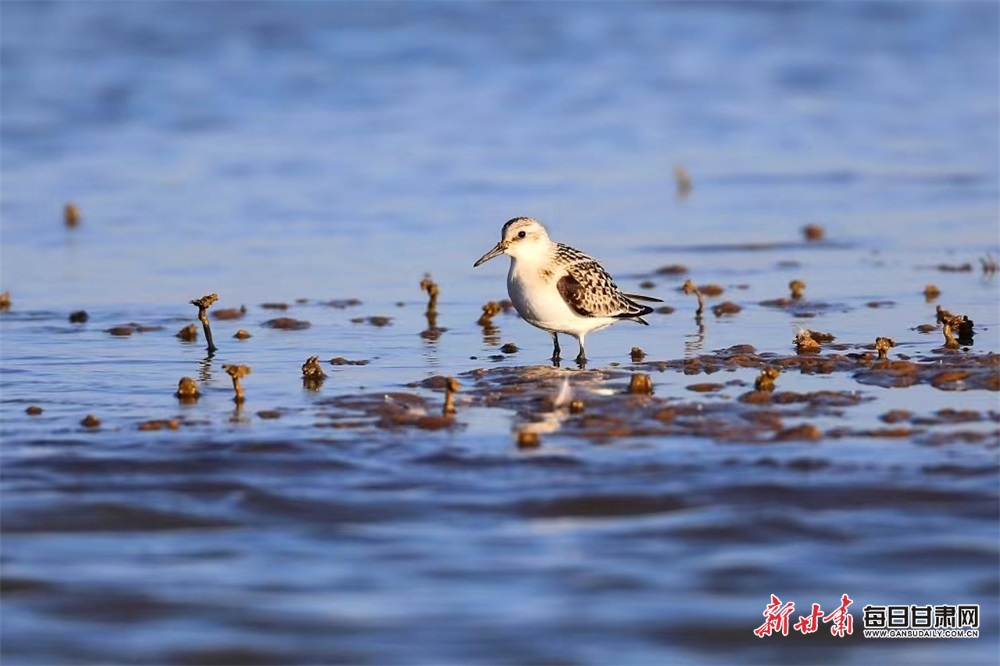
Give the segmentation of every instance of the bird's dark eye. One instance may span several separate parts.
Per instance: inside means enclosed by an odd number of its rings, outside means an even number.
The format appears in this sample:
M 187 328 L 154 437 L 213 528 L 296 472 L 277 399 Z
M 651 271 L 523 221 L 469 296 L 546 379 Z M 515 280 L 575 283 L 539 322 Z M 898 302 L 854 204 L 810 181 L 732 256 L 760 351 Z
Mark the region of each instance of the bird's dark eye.
M 526 232 L 523 230 L 518 233 L 518 237 L 521 238 L 525 238 L 526 236 Z

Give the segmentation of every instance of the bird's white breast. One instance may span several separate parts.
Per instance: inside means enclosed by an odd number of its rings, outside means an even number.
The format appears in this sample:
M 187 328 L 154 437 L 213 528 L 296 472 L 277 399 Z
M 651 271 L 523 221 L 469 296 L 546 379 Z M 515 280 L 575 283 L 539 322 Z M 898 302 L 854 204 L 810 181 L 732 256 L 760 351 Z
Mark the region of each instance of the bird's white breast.
M 543 263 L 512 258 L 507 278 L 508 293 L 515 308 L 523 319 L 533 325 L 545 330 L 573 334 L 589 332 L 605 326 L 615 321 L 609 319 L 605 324 L 602 318 L 581 317 L 568 306 L 558 290 L 557 283 L 558 279 L 566 274 L 565 269 L 547 262 Z

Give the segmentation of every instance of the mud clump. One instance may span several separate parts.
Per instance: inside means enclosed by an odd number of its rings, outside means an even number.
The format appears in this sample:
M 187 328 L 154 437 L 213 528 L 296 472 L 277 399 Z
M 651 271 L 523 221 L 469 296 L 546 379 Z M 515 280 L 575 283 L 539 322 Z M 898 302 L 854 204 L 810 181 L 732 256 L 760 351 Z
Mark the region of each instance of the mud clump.
M 630 357 L 633 363 L 637 363 L 643 361 L 646 355 L 642 349 L 638 347 L 633 347 L 630 353 Z
M 350 319 L 351 323 L 367 323 L 376 327 L 382 327 L 390 325 L 392 321 L 392 317 L 382 316 L 371 316 L 369 317 L 358 317 Z
M 418 395 L 406 393 L 381 393 L 341 396 L 319 401 L 320 406 L 336 409 L 335 413 L 329 415 L 331 420 L 328 424 L 317 424 L 321 427 L 344 428 L 356 429 L 371 426 L 379 429 L 394 430 L 413 428 L 431 431 L 445 429 L 454 429 L 462 427 L 451 415 L 428 414 L 426 400 Z
M 875 350 L 877 351 L 879 360 L 888 360 L 887 356 L 888 350 L 896 346 L 895 340 L 885 337 L 877 337 L 875 343 Z
M 283 311 L 288 310 L 290 306 L 286 303 L 282 302 L 267 302 L 260 304 L 260 308 L 267 310 L 279 310 Z
M 84 310 L 78 310 L 80 311 L 75 311 L 70 314 L 68 319 L 70 323 L 86 323 L 89 319 L 88 313 Z
M 742 307 L 730 301 L 726 301 L 713 307 L 712 310 L 716 317 L 728 315 L 733 315 L 739 313 L 742 309 Z
M 941 293 L 939 288 L 933 284 L 927 284 L 924 289 L 923 294 L 925 298 L 925 302 L 929 303 L 939 297 Z
M 12 303 L 11 296 L 9 291 L 5 291 L 0 294 L 0 311 L 9 311 L 11 307 Z
M 106 329 L 106 332 L 113 336 L 120 337 L 126 337 L 136 333 L 142 333 L 160 331 L 164 327 L 157 325 L 144 325 L 136 323 L 130 323 L 122 325 L 116 326 Z
M 166 429 L 169 430 L 178 430 L 180 426 L 180 421 L 177 419 L 155 419 L 142 422 L 137 425 L 137 429 L 140 431 L 157 431 Z
M 653 384 L 650 376 L 642 373 L 635 373 L 631 375 L 627 393 L 637 395 L 651 395 L 653 392 Z
M 78 227 L 82 220 L 82 216 L 79 207 L 75 203 L 69 202 L 63 206 L 63 218 L 64 226 L 71 229 Z
M 81 420 L 80 425 L 86 428 L 93 429 L 98 428 L 101 424 L 101 420 L 97 417 L 89 413 L 85 418 Z
M 502 311 L 501 305 L 495 301 L 490 301 L 482 306 L 482 313 L 480 317 L 477 321 L 477 324 L 485 328 L 492 327 L 493 325 L 492 318 Z
M 798 332 L 794 341 L 796 352 L 799 354 L 811 354 L 818 353 L 821 347 L 819 340 L 813 337 L 813 332 L 807 329 L 803 329 Z
M 516 344 L 512 343 L 507 343 L 500 347 L 500 351 L 505 354 L 513 354 L 518 353 L 519 349 Z
M 192 342 L 197 340 L 198 332 L 198 328 L 195 324 L 191 323 L 178 331 L 174 336 L 185 342 Z
M 244 329 L 238 329 L 236 333 L 232 336 L 236 339 L 240 340 L 244 340 L 248 339 L 252 337 L 250 333 Z
M 798 426 L 781 430 L 774 435 L 774 441 L 792 441 L 803 440 L 814 441 L 822 438 L 822 432 L 815 426 L 811 424 L 803 424 Z
M 247 309 L 245 305 L 241 305 L 240 308 L 224 308 L 212 312 L 212 317 L 218 320 L 238 320 L 245 316 Z
M 175 392 L 174 396 L 184 402 L 190 403 L 195 401 L 200 397 L 200 393 L 197 382 L 193 379 L 185 376 L 179 380 L 177 391 Z
M 34 405 L 30 405 L 25 409 L 25 413 L 30 416 L 42 415 L 43 409 L 41 407 Z
M 535 431 L 526 429 L 522 429 L 517 431 L 515 439 L 517 447 L 520 449 L 536 449 L 540 447 L 541 441 L 539 434 Z
M 780 374 L 780 369 L 772 367 L 763 369 L 755 380 L 754 387 L 755 391 L 766 392 L 772 392 L 775 388 L 775 381 Z
M 344 365 L 363 366 L 369 364 L 370 361 L 366 359 L 358 360 L 349 360 L 344 357 L 339 356 L 331 358 L 328 362 L 332 365 Z
M 363 302 L 356 298 L 350 298 L 348 299 L 341 299 L 325 301 L 320 304 L 338 309 L 347 309 L 345 308 L 361 305 Z
M 304 320 L 300 320 L 288 317 L 280 317 L 264 321 L 262 326 L 269 328 L 280 330 L 286 330 L 290 331 L 307 329 L 311 327 L 311 322 Z
M 308 390 L 318 390 L 327 377 L 320 364 L 318 356 L 310 356 L 301 367 L 303 386 Z
M 805 225 L 801 229 L 801 231 L 805 240 L 811 242 L 815 242 L 823 240 L 825 233 L 824 228 L 818 224 L 813 223 Z

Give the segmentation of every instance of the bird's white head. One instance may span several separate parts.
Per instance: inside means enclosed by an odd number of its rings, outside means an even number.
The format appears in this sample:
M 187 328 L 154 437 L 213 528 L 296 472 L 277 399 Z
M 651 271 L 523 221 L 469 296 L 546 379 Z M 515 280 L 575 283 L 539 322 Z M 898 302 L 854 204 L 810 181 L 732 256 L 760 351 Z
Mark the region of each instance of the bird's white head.
M 502 228 L 501 239 L 492 249 L 475 262 L 474 268 L 501 254 L 506 254 L 514 258 L 545 258 L 550 254 L 552 243 L 544 227 L 535 219 L 528 217 L 516 217 L 506 222 Z

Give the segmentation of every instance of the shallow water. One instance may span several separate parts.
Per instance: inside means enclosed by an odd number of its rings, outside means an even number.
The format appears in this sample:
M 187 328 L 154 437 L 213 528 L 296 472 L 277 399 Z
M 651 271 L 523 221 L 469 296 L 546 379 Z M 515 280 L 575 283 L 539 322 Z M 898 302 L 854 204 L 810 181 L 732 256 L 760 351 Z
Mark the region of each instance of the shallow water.
M 158 3 L 2 3 L 0 290 L 11 290 L 12 308 L 0 314 L 0 436 L 2 440 L 2 657 L 8 663 L 523 662 L 996 663 L 1000 616 L 997 394 L 989 354 L 1000 354 L 1000 279 L 981 270 L 980 257 L 1000 257 L 997 8 L 987 3 L 683 5 Z M 549 337 L 504 313 L 491 336 L 475 323 L 484 302 L 504 298 L 505 259 L 471 267 L 496 241 L 503 221 L 523 213 L 545 221 L 554 237 L 599 257 L 625 289 L 658 295 L 675 312 L 650 315 L 650 328 L 624 323 L 588 338 L 589 369 L 546 372 Z M 864 605 L 979 603 L 980 639 L 882 642 L 860 637 Z M 770 363 L 793 355 L 799 326 L 836 335 L 820 356 L 856 359 L 827 373 L 785 367 L 774 395 L 837 393 L 834 403 L 747 404 L 759 368 L 731 366 L 713 352 L 748 343 Z M 829 613 L 844 592 L 854 600 L 855 634 L 754 637 L 771 594 L 796 602 L 795 618 L 817 602 Z M 984 363 L 964 380 L 885 388 L 863 356 L 878 335 L 896 340 L 890 354 L 929 369 Z M 197 313 L 188 300 L 218 292 L 217 309 L 248 306 L 243 320 L 211 321 L 218 352 L 173 337 Z M 677 291 L 685 278 L 722 285 L 741 313 L 695 320 L 695 300 Z M 920 334 L 939 304 L 976 321 L 975 344 L 948 355 L 940 328 Z M 462 384 L 452 422 L 419 421 L 442 408 L 434 376 L 457 376 Z M 424 272 L 441 286 L 436 336 L 426 337 Z M 243 408 L 234 406 L 226 363 L 251 365 Z M 563 375 L 585 407 L 581 415 L 551 409 Z M 318 354 L 329 378 L 316 391 L 302 385 L 300 365 Z M 203 396 L 191 406 L 172 397 L 180 376 L 198 379 Z M 806 281 L 805 300 L 782 309 L 760 303 L 785 296 L 793 278 Z M 624 394 L 634 372 L 651 374 L 652 398 Z M 261 323 L 282 315 L 311 322 L 305 331 L 272 330 Z M 718 367 L 688 375 L 671 363 L 705 355 Z M 540 448 L 518 449 L 513 430 L 541 428 Z M 692 174 L 693 191 L 679 198 L 671 173 L 677 163 Z M 83 212 L 79 228 L 64 229 L 60 210 L 70 200 Z M 131 322 L 163 328 L 116 338 L 106 330 Z M 821 438 L 781 440 L 780 431 L 814 425 Z M 807 243 L 799 229 L 810 222 L 824 226 L 825 240 Z M 149 419 L 177 419 L 177 430 L 139 431 Z M 331 357 L 371 361 L 366 365 L 329 365 Z M 349 297 L 362 303 L 341 309 L 323 303 Z M 706 394 L 688 388 L 707 381 L 724 385 Z M 656 273 L 674 263 L 689 269 L 681 276 Z M 68 313 L 82 308 L 89 322 L 71 325 Z M 942 291 L 931 303 L 921 293 L 929 282 Z M 101 418 L 97 430 L 79 425 L 87 413 Z M 388 327 L 350 320 L 391 316 Z M 968 273 L 938 270 L 968 262 Z

